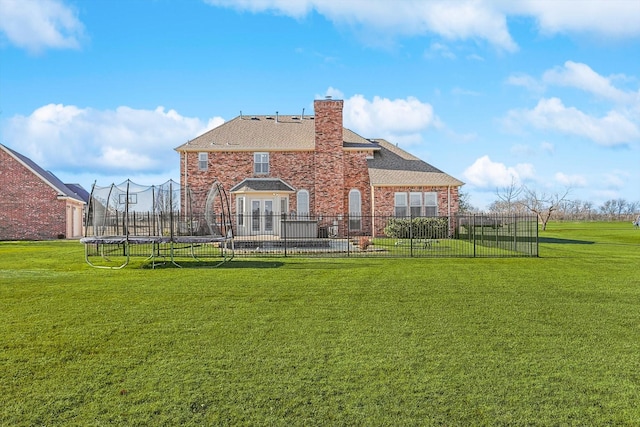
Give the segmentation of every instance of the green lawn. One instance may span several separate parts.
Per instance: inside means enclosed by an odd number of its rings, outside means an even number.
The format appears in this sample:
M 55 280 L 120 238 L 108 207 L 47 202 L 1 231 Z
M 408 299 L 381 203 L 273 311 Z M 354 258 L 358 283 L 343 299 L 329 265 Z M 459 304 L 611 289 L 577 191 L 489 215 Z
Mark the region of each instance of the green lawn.
M 552 223 L 541 235 L 540 258 L 332 259 L 271 258 L 234 260 L 220 269 L 184 268 L 140 269 L 134 265 L 115 271 L 94 269 L 84 263 L 82 246 L 77 242 L 0 242 L 0 426 L 41 425 L 351 425 L 640 425 L 640 231 L 627 223 Z

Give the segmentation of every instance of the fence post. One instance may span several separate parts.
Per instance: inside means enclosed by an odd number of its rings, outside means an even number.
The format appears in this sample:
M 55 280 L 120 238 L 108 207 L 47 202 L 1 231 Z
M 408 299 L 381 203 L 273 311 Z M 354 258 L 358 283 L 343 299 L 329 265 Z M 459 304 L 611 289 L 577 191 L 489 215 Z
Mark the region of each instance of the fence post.
M 286 226 L 287 221 L 286 216 L 282 221 L 281 228 L 282 226 L 282 236 L 284 247 L 284 257 L 287 257 L 287 234 L 286 236 L 287 224 Z
M 413 230 L 413 217 L 411 212 L 410 215 L 409 220 L 410 218 L 409 228 L 410 236 L 409 234 L 410 244 L 410 257 L 413 257 L 413 239 L 414 235 Z
M 513 251 L 518 252 L 517 240 L 518 222 L 518 218 L 517 214 L 513 214 L 512 216 L 513 230 L 514 242 L 514 246 Z
M 476 255 L 476 237 L 475 235 L 476 225 L 475 223 L 476 217 L 475 213 L 472 217 L 473 218 L 472 223 L 472 228 L 471 230 L 473 238 L 473 256 L 475 259 Z

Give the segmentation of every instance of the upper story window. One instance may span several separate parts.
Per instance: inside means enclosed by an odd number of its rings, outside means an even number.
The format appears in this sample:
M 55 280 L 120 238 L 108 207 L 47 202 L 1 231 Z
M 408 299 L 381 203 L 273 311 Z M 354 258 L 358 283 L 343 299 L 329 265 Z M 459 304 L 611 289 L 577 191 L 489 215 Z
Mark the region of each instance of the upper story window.
M 198 153 L 198 169 L 202 171 L 207 170 L 208 168 L 208 153 L 206 152 L 202 152 Z
M 254 174 L 269 174 L 269 153 L 254 153 Z

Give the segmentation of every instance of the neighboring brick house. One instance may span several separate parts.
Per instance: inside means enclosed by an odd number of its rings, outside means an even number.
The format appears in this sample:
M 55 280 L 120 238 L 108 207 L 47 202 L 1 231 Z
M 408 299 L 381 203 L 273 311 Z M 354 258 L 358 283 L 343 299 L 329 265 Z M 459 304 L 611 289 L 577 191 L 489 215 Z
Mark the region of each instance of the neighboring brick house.
M 83 224 L 83 210 L 89 195 L 82 187 L 76 184 L 64 184 L 56 176 L 40 167 L 30 159 L 5 146 L 0 143 L 0 240 L 41 240 L 61 238 L 76 238 L 82 236 Z
M 324 99 L 314 101 L 315 116 L 239 116 L 176 148 L 180 155 L 181 183 L 203 195 L 216 179 L 229 191 L 238 235 L 265 234 L 280 234 L 280 217 L 314 220 L 330 217 L 334 219 L 333 223 L 352 235 L 370 235 L 379 230 L 382 216 L 453 216 L 458 210 L 460 181 L 419 159 L 385 140 L 364 138 L 343 126 L 343 100 Z

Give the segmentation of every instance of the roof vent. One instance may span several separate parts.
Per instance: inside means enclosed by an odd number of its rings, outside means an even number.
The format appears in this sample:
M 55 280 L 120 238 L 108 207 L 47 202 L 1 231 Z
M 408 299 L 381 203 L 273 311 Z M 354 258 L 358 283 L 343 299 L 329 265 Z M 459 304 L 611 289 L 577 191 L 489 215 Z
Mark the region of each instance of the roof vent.
M 259 118 L 255 116 L 254 116 L 250 119 L 253 120 L 259 120 Z
M 330 95 L 328 95 L 326 96 L 325 97 L 326 100 L 331 100 L 332 98 L 332 96 Z

